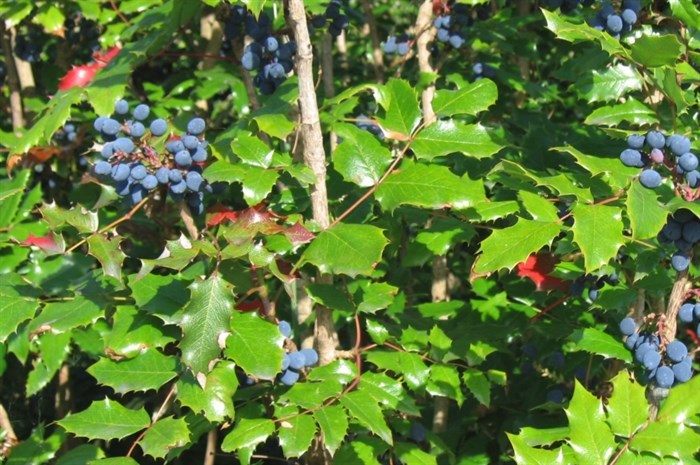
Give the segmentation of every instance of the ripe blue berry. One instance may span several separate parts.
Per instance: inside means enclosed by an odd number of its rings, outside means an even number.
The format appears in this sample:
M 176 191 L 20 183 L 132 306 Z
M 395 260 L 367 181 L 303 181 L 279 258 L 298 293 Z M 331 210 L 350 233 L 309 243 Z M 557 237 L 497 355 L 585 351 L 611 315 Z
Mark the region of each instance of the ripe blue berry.
M 658 187 L 661 183 L 662 179 L 659 173 L 653 169 L 645 169 L 640 175 L 640 181 L 643 186 L 652 189 Z

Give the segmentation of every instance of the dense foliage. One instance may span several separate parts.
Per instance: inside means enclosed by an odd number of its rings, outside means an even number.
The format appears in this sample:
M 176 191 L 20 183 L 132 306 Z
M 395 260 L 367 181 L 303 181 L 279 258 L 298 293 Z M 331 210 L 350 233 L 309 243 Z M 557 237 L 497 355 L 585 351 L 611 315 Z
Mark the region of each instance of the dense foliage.
M 0 453 L 7 464 L 112 465 L 177 463 L 432 464 L 700 464 L 700 290 L 695 252 L 700 241 L 699 133 L 700 11 L 693 0 L 554 1 L 508 0 L 428 1 L 308 0 L 226 2 L 217 0 L 16 1 L 0 3 L 0 87 L 2 159 L 0 190 Z

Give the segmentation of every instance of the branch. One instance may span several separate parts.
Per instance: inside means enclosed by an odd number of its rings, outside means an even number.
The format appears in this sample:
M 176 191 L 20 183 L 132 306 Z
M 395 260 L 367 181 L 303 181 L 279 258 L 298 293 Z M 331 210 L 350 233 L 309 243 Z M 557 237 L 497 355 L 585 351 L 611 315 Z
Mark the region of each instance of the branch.
M 15 61 L 12 51 L 12 29 L 6 29 L 4 21 L 0 21 L 0 32 L 7 70 L 7 78 L 10 91 L 10 104 L 12 120 L 12 126 L 15 131 L 25 126 L 21 92 L 21 86 Z

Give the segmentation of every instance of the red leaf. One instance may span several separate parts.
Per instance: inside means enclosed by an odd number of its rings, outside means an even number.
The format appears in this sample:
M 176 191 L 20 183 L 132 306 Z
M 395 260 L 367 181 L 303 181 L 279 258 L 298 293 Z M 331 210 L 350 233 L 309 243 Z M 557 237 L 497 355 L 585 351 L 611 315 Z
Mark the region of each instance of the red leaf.
M 208 209 L 208 214 L 212 214 L 208 218 L 206 224 L 208 228 L 216 226 L 226 221 L 234 222 L 237 221 L 239 214 L 237 211 L 233 211 L 221 204 L 217 204 Z
M 67 90 L 74 87 L 84 87 L 92 81 L 99 67 L 97 64 L 91 64 L 75 67 L 74 67 L 60 80 L 58 88 L 60 90 Z
M 93 58 L 95 61 L 97 66 L 101 68 L 107 65 L 120 51 L 120 47 L 111 47 L 107 52 L 103 54 L 97 51 L 93 53 Z
M 20 245 L 25 246 L 34 246 L 39 248 L 49 253 L 62 253 L 64 250 L 64 244 L 57 242 L 55 236 L 51 233 L 44 236 L 38 237 L 30 233 L 27 239 L 20 243 Z
M 300 222 L 298 222 L 292 226 L 288 228 L 284 231 L 285 236 L 295 245 L 307 243 L 314 239 L 315 235 L 304 227 Z
M 544 253 L 539 254 L 533 254 L 528 257 L 527 260 L 517 265 L 517 276 L 530 279 L 535 283 L 537 290 L 568 290 L 570 284 L 566 281 L 549 275 L 554 269 L 555 265 L 559 262 L 558 258 L 550 254 Z

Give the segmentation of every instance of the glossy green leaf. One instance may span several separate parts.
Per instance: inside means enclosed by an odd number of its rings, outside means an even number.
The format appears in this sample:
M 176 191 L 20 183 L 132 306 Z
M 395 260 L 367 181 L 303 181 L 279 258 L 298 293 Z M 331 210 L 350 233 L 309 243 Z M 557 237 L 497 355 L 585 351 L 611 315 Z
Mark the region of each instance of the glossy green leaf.
M 384 129 L 398 134 L 405 137 L 410 136 L 419 124 L 421 117 L 421 112 L 418 103 L 416 92 L 407 81 L 399 79 L 390 79 L 386 85 L 378 87 L 378 102 L 384 110 L 384 114 L 376 118 Z
M 60 456 L 56 462 L 56 465 L 84 465 L 93 460 L 104 458 L 104 453 L 98 446 L 91 444 L 82 444 L 72 449 Z
M 269 168 L 272 162 L 274 151 L 267 145 L 258 138 L 245 134 L 239 134 L 231 144 L 231 151 L 246 164 L 263 168 Z
M 218 275 L 214 275 L 204 280 L 194 282 L 190 286 L 191 298 L 184 310 L 184 314 L 180 323 L 184 335 L 180 344 L 183 362 L 196 373 L 208 373 L 210 362 L 219 356 L 221 350 L 219 338 L 230 330 L 230 322 L 233 306 L 230 286 Z
M 632 92 L 641 90 L 644 82 L 643 78 L 637 69 L 633 67 L 620 63 L 600 71 L 596 70 L 592 70 L 583 74 L 576 84 L 585 98 L 590 102 L 603 101 L 615 101 Z
M 648 404 L 645 394 L 645 387 L 634 381 L 627 372 L 622 371 L 612 379 L 613 389 L 613 393 L 606 406 L 608 422 L 614 434 L 629 438 L 648 420 Z
M 392 161 L 392 155 L 388 148 L 380 143 L 375 136 L 368 132 L 351 125 L 338 125 L 336 130 L 342 141 L 333 152 L 333 164 L 335 168 L 343 177 L 347 181 L 362 187 L 369 187 L 376 184 Z
M 178 239 L 166 241 L 166 245 L 160 255 L 157 259 L 141 259 L 142 266 L 137 277 L 138 280 L 152 271 L 156 266 L 168 268 L 176 270 L 181 270 L 191 263 L 194 258 L 200 253 L 200 249 L 198 245 L 193 243 L 182 234 Z
M 561 447 L 553 450 L 542 449 L 529 446 L 521 437 L 510 433 L 506 433 L 510 442 L 513 447 L 515 462 L 519 465 L 556 465 L 565 463 Z
M 544 445 L 548 446 L 558 442 L 565 441 L 569 431 L 569 427 L 559 427 L 543 429 L 532 427 L 524 427 L 520 429 L 518 436 L 523 442 L 529 446 L 540 446 Z
M 653 109 L 637 100 L 631 98 L 621 104 L 613 105 L 607 105 L 596 109 L 587 116 L 583 123 L 599 126 L 618 126 L 623 122 L 627 122 L 634 125 L 654 125 L 658 123 L 658 117 L 656 113 Z
M 19 325 L 23 322 L 33 317 L 39 308 L 39 301 L 32 296 L 24 296 L 19 293 L 16 288 L 10 286 L 0 285 L 0 314 L 3 318 L 0 318 L 0 343 L 4 343 L 9 336 L 16 331 Z
M 26 384 L 26 390 L 27 396 L 32 396 L 36 394 L 50 383 L 55 375 L 64 363 L 71 352 L 71 342 L 72 336 L 70 332 L 60 333 L 55 333 L 47 332 L 38 337 L 35 342 L 38 347 L 38 356 L 34 363 L 33 369 L 28 373 Z
M 162 321 L 151 315 L 132 306 L 118 306 L 112 317 L 112 330 L 103 337 L 104 345 L 106 350 L 116 355 L 132 358 L 136 356 L 143 350 L 147 348 L 163 348 L 167 345 L 176 341 L 180 336 L 180 332 L 175 326 L 165 326 Z
M 633 437 L 630 442 L 630 449 L 637 451 L 648 451 L 662 457 L 668 455 L 688 460 L 693 458 L 694 454 L 700 450 L 700 434 L 682 423 L 657 421 L 650 423 Z
M 277 435 L 278 435 L 280 445 L 286 458 L 298 457 L 308 450 L 316 432 L 316 423 L 310 414 L 299 414 L 280 423 Z
M 224 452 L 233 452 L 240 448 L 251 448 L 264 441 L 275 432 L 275 425 L 272 420 L 266 419 L 254 419 L 242 418 L 235 426 L 233 430 L 224 437 L 221 447 Z
M 577 204 L 572 211 L 574 219 L 573 238 L 580 248 L 584 258 L 586 272 L 594 271 L 605 265 L 613 258 L 626 241 L 623 232 L 623 225 L 620 208 L 606 205 L 593 205 Z
M 345 441 L 334 457 L 334 463 L 340 463 L 350 465 L 382 465 L 378 459 L 386 449 L 386 444 L 379 439 L 372 436 L 363 435 L 353 439 L 352 441 Z
M 20 219 L 17 218 L 24 193 L 31 178 L 31 172 L 28 170 L 23 170 L 12 179 L 5 178 L 0 180 L 0 201 L 4 207 L 0 211 L 0 227 L 9 227 Z
M 397 456 L 401 462 L 407 465 L 437 465 L 437 459 L 435 455 L 424 451 L 416 444 L 401 442 L 402 443 L 397 443 L 394 449 Z
M 62 229 L 68 225 L 75 227 L 81 233 L 93 233 L 97 231 L 99 227 L 99 221 L 97 213 L 80 208 L 73 208 L 68 210 L 60 208 L 57 204 L 46 204 L 40 208 L 40 212 L 45 220 L 53 230 L 58 230 Z
M 148 274 L 141 279 L 135 280 L 130 277 L 130 287 L 132 291 L 132 295 L 139 308 L 159 318 L 168 324 L 173 324 L 179 322 L 184 308 L 189 299 L 190 292 L 188 288 L 189 281 L 187 281 L 177 275 L 164 275 Z
M 437 157 L 447 155 L 451 153 L 460 153 L 466 156 L 480 159 L 491 156 L 498 152 L 503 146 L 496 142 L 485 127 L 479 124 L 465 124 L 452 120 L 439 120 L 418 132 L 411 146 L 416 158 L 429 161 Z
M 107 399 L 93 402 L 88 408 L 78 413 L 71 414 L 57 423 L 69 432 L 81 437 L 85 437 L 89 439 L 101 439 L 105 440 L 120 439 L 146 428 L 150 423 L 149 415 L 144 409 L 138 410 L 128 409 L 116 401 Z
M 87 241 L 90 255 L 94 256 L 100 263 L 105 274 L 114 278 L 121 282 L 122 278 L 122 270 L 123 262 L 126 256 L 122 251 L 120 247 L 121 239 L 117 237 L 111 239 L 99 234 L 96 234 L 89 237 Z
M 497 101 L 498 91 L 496 84 L 492 81 L 488 79 L 480 79 L 458 90 L 454 90 L 442 89 L 437 91 L 432 103 L 434 112 L 440 116 L 453 116 L 459 114 L 473 115 L 486 110 Z
M 325 449 L 333 456 L 343 442 L 349 426 L 347 414 L 344 408 L 339 405 L 328 405 L 314 411 L 313 415 L 316 420 L 323 435 Z
M 403 160 L 399 170 L 393 172 L 376 190 L 375 196 L 383 208 L 390 211 L 402 205 L 412 205 L 420 207 L 435 209 L 450 207 L 464 209 L 485 200 L 483 182 L 471 180 L 467 175 L 461 177 L 454 174 L 446 167 L 414 163 L 408 160 Z
M 185 418 L 166 417 L 160 419 L 153 425 L 149 429 L 139 443 L 143 453 L 157 459 L 166 457 L 171 450 L 188 445 L 190 441 L 190 432 Z
M 687 25 L 698 30 L 700 29 L 700 12 L 692 0 L 669 0 L 669 4 L 674 16 L 682 21 Z
M 414 396 L 410 395 L 404 388 L 401 382 L 383 373 L 366 372 L 361 376 L 362 390 L 371 396 L 386 408 L 391 408 L 409 415 L 420 416 L 420 411 L 416 404 Z
M 324 284 L 310 283 L 305 288 L 311 300 L 318 304 L 323 305 L 329 308 L 342 311 L 351 312 L 356 309 L 347 294 L 338 292 L 337 286 L 330 284 Z
M 578 462 L 593 465 L 607 465 L 616 448 L 614 436 L 605 420 L 605 415 L 601 401 L 588 392 L 581 384 L 576 381 L 573 397 L 565 411 L 568 419 L 570 428 L 569 443 Z
M 606 358 L 616 358 L 628 362 L 632 362 L 632 356 L 619 337 L 614 337 L 600 330 L 593 328 L 583 328 L 585 329 L 575 331 L 570 338 L 576 343 L 575 350 L 581 350 L 604 356 Z
M 520 191 L 518 195 L 521 202 L 523 204 L 524 210 L 533 220 L 538 221 L 555 222 L 559 220 L 558 210 L 555 203 L 538 194 L 527 191 Z
M 282 402 L 289 403 L 308 409 L 312 409 L 317 406 L 322 404 L 326 401 L 335 397 L 341 393 L 343 389 L 342 385 L 339 381 L 332 379 L 328 379 L 318 382 L 312 382 L 308 381 L 303 383 L 296 383 L 283 394 L 279 397 Z
M 558 38 L 570 42 L 575 43 L 592 41 L 597 43 L 602 49 L 610 55 L 628 56 L 627 52 L 618 39 L 615 38 L 606 32 L 600 31 L 591 27 L 585 23 L 577 22 L 564 15 L 554 11 L 549 11 L 545 9 L 540 9 L 545 17 L 547 24 L 547 28 L 553 32 Z
M 149 349 L 142 352 L 133 359 L 115 361 L 108 358 L 103 358 L 89 367 L 87 371 L 96 378 L 99 383 L 113 388 L 115 392 L 123 394 L 134 391 L 145 391 L 151 389 L 158 389 L 177 375 L 178 362 L 175 356 L 168 356 L 155 349 Z
M 491 392 L 491 383 L 483 372 L 475 370 L 467 370 L 462 375 L 465 385 L 480 403 L 486 406 L 490 406 Z
M 383 369 L 393 371 L 396 375 L 401 375 L 408 386 L 412 389 L 418 389 L 424 387 L 428 379 L 430 370 L 422 358 L 418 354 L 410 352 L 387 352 L 373 351 L 367 355 L 367 360 L 372 363 Z
M 32 320 L 29 326 L 30 331 L 35 331 L 41 327 L 51 328 L 55 331 L 67 331 L 74 328 L 86 325 L 96 320 L 103 315 L 103 311 L 97 303 L 78 294 L 74 299 L 61 302 L 51 302 L 45 305 L 40 314 Z
M 674 34 L 665 34 L 663 35 L 643 35 L 635 40 L 631 48 L 632 58 L 644 66 L 651 68 L 665 66 L 673 66 L 680 57 L 684 47 Z
M 139 465 L 137 461 L 130 457 L 112 457 L 110 458 L 104 458 L 90 461 L 87 465 Z
M 177 383 L 178 401 L 183 405 L 188 407 L 198 414 L 202 412 L 208 421 L 215 422 L 222 422 L 229 418 L 234 418 L 235 414 L 233 397 L 238 387 L 238 380 L 235 370 L 235 363 L 220 360 L 206 376 L 201 375 L 196 380 L 190 371 L 184 372 Z
M 339 399 L 340 403 L 345 407 L 355 420 L 375 434 L 388 444 L 393 444 L 393 440 L 391 431 L 384 418 L 382 410 L 374 399 L 367 394 L 360 391 L 353 391 L 344 396 Z
M 630 219 L 632 234 L 633 238 L 642 240 L 656 237 L 666 223 L 668 212 L 660 204 L 658 200 L 657 193 L 652 189 L 645 188 L 640 182 L 633 182 L 628 190 L 626 202 L 627 214 Z
M 331 228 L 324 230 L 310 243 L 303 256 L 303 262 L 315 265 L 322 273 L 345 274 L 353 277 L 359 274 L 367 275 L 372 273 L 374 268 L 381 258 L 382 253 L 388 242 L 381 229 L 368 225 L 339 223 Z
M 700 399 L 696 394 L 700 388 L 700 376 L 695 375 L 690 381 L 674 386 L 665 402 L 663 404 L 658 415 L 659 420 L 670 422 L 683 423 L 691 425 L 698 425 L 699 418 L 692 418 L 700 416 Z
M 276 325 L 262 318 L 256 313 L 248 313 L 234 312 L 230 325 L 231 334 L 226 341 L 226 355 L 233 360 L 250 375 L 264 379 L 273 379 L 281 370 L 283 355 L 282 345 L 284 338 Z
M 510 269 L 527 258 L 530 254 L 539 250 L 546 245 L 550 244 L 560 231 L 560 225 L 555 222 L 542 222 L 519 218 L 515 225 L 504 229 L 496 230 L 481 243 L 480 255 L 473 270 L 477 273 L 488 273 L 504 268 Z

